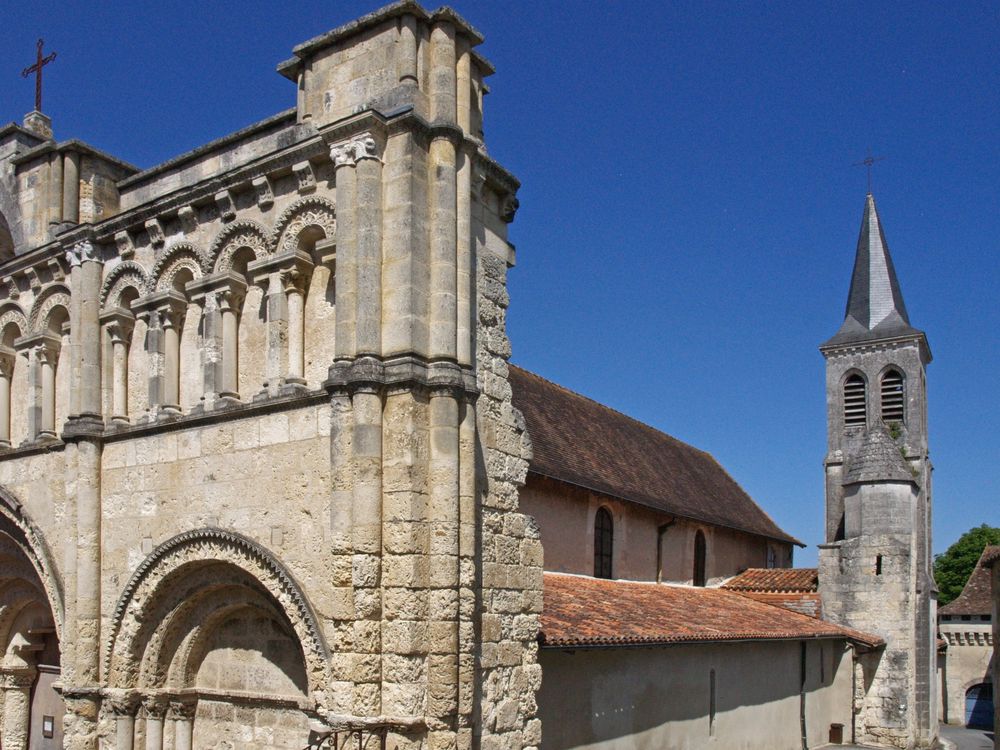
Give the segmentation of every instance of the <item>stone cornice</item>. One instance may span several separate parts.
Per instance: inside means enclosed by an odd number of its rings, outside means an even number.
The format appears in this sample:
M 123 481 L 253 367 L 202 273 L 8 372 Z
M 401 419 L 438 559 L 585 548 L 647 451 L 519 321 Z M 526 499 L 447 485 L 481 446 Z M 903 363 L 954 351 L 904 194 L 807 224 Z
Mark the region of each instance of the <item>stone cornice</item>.
M 415 389 L 433 393 L 443 391 L 474 401 L 479 392 L 474 369 L 448 361 L 434 361 L 411 355 L 383 359 L 375 356 L 367 355 L 350 360 L 335 362 L 329 369 L 329 376 L 323 386 L 332 394 L 366 391 L 378 392 Z

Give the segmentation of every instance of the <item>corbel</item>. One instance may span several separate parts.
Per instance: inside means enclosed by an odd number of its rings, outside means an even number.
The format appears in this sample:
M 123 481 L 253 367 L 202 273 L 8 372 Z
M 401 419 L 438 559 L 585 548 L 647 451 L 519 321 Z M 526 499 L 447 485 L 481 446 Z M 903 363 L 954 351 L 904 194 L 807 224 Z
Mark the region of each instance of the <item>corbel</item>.
M 273 187 L 270 178 L 265 175 L 252 179 L 252 186 L 256 194 L 257 205 L 262 210 L 268 210 L 274 203 Z
M 114 235 L 115 244 L 120 258 L 125 259 L 129 259 L 134 255 L 135 249 L 131 238 L 127 230 L 121 230 Z
M 316 187 L 316 178 L 314 169 L 309 161 L 305 161 L 293 165 L 292 169 L 297 179 L 298 186 L 297 190 L 301 194 L 313 191 Z
M 223 222 L 227 222 L 236 218 L 236 211 L 234 205 L 232 193 L 227 189 L 217 192 L 214 198 L 220 217 Z
M 198 224 L 197 217 L 197 213 L 191 205 L 182 206 L 178 211 L 178 219 L 184 232 L 190 234 L 196 231 Z
M 158 248 L 163 246 L 165 241 L 165 234 L 163 226 L 161 222 L 158 218 L 153 218 L 146 221 L 144 225 L 152 245 Z

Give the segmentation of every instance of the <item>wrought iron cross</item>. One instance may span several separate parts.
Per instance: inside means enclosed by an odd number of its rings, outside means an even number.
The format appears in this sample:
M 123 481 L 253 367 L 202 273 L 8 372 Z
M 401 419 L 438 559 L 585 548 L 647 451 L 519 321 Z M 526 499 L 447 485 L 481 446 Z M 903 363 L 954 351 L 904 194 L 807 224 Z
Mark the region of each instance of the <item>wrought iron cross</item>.
M 867 170 L 867 178 L 868 188 L 867 192 L 871 194 L 871 186 L 872 166 L 877 162 L 885 159 L 885 157 L 873 157 L 869 151 L 869 153 L 864 160 L 853 164 L 853 166 L 866 166 Z
M 44 42 L 40 37 L 37 42 L 37 53 L 36 62 L 31 66 L 22 70 L 22 77 L 26 78 L 34 72 L 36 76 L 35 91 L 35 111 L 41 111 L 42 95 L 42 68 L 56 59 L 56 52 L 53 52 L 44 58 L 42 53 Z

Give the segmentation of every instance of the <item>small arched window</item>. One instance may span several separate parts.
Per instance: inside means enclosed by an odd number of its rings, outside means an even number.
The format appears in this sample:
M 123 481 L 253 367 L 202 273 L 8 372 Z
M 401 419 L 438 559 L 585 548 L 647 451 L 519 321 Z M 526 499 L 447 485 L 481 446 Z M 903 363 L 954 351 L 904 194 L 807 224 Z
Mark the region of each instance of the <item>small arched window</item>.
M 882 420 L 887 423 L 892 422 L 903 422 L 905 418 L 904 380 L 900 371 L 892 367 L 883 376 L 881 382 L 881 406 Z
M 595 519 L 594 534 L 594 577 L 612 579 L 613 528 L 612 514 L 604 507 L 598 509 Z
M 844 426 L 867 425 L 867 405 L 866 383 L 861 375 L 854 373 L 847 378 L 844 385 Z
M 694 558 L 693 581 L 694 586 L 704 587 L 706 584 L 706 542 L 704 534 L 700 529 L 696 533 L 694 545 Z

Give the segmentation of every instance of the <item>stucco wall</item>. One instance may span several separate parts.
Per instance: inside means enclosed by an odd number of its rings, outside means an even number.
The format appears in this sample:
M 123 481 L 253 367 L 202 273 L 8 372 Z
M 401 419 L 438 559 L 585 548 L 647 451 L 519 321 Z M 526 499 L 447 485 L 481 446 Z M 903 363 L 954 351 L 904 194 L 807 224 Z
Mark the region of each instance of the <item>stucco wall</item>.
M 657 580 L 658 528 L 674 520 L 672 516 L 532 474 L 521 492 L 521 505 L 525 512 L 535 517 L 541 531 L 545 555 L 545 569 L 553 571 L 590 575 L 594 574 L 594 519 L 598 509 L 605 506 L 612 514 L 614 525 L 613 561 L 612 569 L 614 578 L 633 580 Z M 706 536 L 706 573 L 709 585 L 714 585 L 751 567 L 766 567 L 768 543 L 776 549 L 778 567 L 790 566 L 792 561 L 791 545 L 729 529 L 678 519 L 662 535 L 662 581 L 690 585 L 693 577 L 695 535 L 700 528 Z
M 543 682 L 539 697 L 539 711 L 543 727 L 542 750 L 583 749 L 621 750 L 641 748 L 768 750 L 799 750 L 801 746 L 800 700 L 801 648 L 800 642 L 755 642 L 734 644 L 683 645 L 644 649 L 542 650 Z M 851 653 L 842 640 L 807 643 L 805 710 L 808 741 L 810 748 L 827 742 L 831 723 L 844 723 L 845 740 L 850 741 L 852 678 Z M 714 722 L 710 719 L 710 685 L 714 669 L 716 690 Z

